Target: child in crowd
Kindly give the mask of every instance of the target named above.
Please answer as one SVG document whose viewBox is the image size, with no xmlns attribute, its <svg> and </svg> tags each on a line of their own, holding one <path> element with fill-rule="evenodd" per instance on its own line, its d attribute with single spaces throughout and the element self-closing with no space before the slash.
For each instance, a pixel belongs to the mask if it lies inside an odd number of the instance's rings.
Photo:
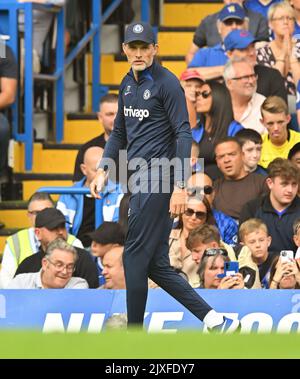
<svg viewBox="0 0 300 379">
<path fill-rule="evenodd" d="M 258 163 L 260 160 L 262 148 L 262 138 L 260 134 L 256 131 L 252 129 L 241 129 L 235 136 L 240 145 L 242 149 L 243 158 L 245 170 L 248 172 L 254 172 L 266 176 L 267 174 L 266 170 L 261 166 Z"/>
<path fill-rule="evenodd" d="M 267 226 L 261 219 L 251 218 L 243 223 L 240 227 L 239 231 L 239 235 L 241 243 L 244 246 L 241 251 L 238 258 L 240 265 L 246 261 L 250 262 L 252 260 L 256 265 L 258 269 L 259 274 L 259 278 L 262 288 L 269 288 L 269 281 L 270 271 L 271 265 L 275 255 L 274 253 L 268 250 L 271 243 L 271 237 L 268 232 Z"/>
</svg>

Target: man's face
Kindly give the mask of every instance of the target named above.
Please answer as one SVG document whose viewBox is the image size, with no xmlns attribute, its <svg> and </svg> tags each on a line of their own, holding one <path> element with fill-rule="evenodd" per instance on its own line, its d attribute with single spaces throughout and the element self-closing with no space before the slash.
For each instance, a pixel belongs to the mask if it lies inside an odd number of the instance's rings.
<svg viewBox="0 0 300 379">
<path fill-rule="evenodd" d="M 152 65 L 155 56 L 158 50 L 158 46 L 153 44 L 149 44 L 139 41 L 135 41 L 127 44 L 123 44 L 123 50 L 126 56 L 128 61 L 132 68 L 135 72 L 144 70 Z"/>
<path fill-rule="evenodd" d="M 256 51 L 254 43 L 251 43 L 247 48 L 241 49 L 235 49 L 231 51 L 228 51 L 227 54 L 230 59 L 239 58 L 243 58 L 247 59 L 249 63 L 254 66 L 256 63 Z"/>
<path fill-rule="evenodd" d="M 228 141 L 217 145 L 215 150 L 217 166 L 221 171 L 226 179 L 236 180 L 242 178 L 244 175 L 243 162 L 242 158 L 242 154 L 240 146 L 236 142 L 232 141 Z"/>
<path fill-rule="evenodd" d="M 291 159 L 291 162 L 294 163 L 300 170 L 300 151 L 299 151 L 295 153 Z"/>
<path fill-rule="evenodd" d="M 264 259 L 266 259 L 268 255 L 268 249 L 271 243 L 271 237 L 267 235 L 267 233 L 262 229 L 257 229 L 256 231 L 249 233 L 244 236 L 244 244 L 248 247 L 251 252 L 254 261 Z"/>
<path fill-rule="evenodd" d="M 224 4 L 227 5 L 232 3 L 236 3 L 240 5 L 240 6 L 244 6 L 243 5 L 244 0 L 223 0 Z"/>
<path fill-rule="evenodd" d="M 122 263 L 122 256 L 114 251 L 116 250 L 110 250 L 104 255 L 103 260 L 103 269 L 102 273 L 105 278 L 105 289 L 121 289 L 125 288 L 125 284 L 124 269 Z"/>
<path fill-rule="evenodd" d="M 288 135 L 287 130 L 287 126 L 290 120 L 290 115 L 286 115 L 285 113 L 272 113 L 264 111 L 262 113 L 262 117 L 261 121 L 266 128 L 268 132 L 270 141 L 275 145 L 281 145 L 285 142 L 286 142 Z"/>
<path fill-rule="evenodd" d="M 191 101 L 194 102 L 196 101 L 196 92 L 200 91 L 201 87 L 203 84 L 204 83 L 200 80 L 196 79 L 188 79 L 190 80 L 183 81 L 182 84 L 183 87 L 185 92 L 186 97 Z"/>
<path fill-rule="evenodd" d="M 216 242 L 215 241 L 207 243 L 198 242 L 200 243 L 195 243 L 191 250 L 192 254 L 192 258 L 196 264 L 200 264 L 204 251 L 209 248 L 218 248 L 219 246 L 220 245 Z"/>
<path fill-rule="evenodd" d="M 72 276 L 75 266 L 75 258 L 73 254 L 69 252 L 63 250 L 55 249 L 49 258 L 44 257 L 42 260 L 42 283 L 45 288 L 64 288 Z"/>
<path fill-rule="evenodd" d="M 34 226 L 37 213 L 47 208 L 53 208 L 53 205 L 50 201 L 46 200 L 37 200 L 31 202 L 28 207 L 27 215 L 30 221 L 32 227 L 33 226 Z"/>
<path fill-rule="evenodd" d="M 188 188 L 201 188 L 200 196 L 201 195 L 205 195 L 207 199 L 211 206 L 213 202 L 214 198 L 213 184 L 211 178 L 207 175 L 203 173 L 199 172 L 190 177 L 187 184 Z M 204 192 L 204 187 L 206 187 L 208 191 L 212 190 L 210 194 Z"/>
<path fill-rule="evenodd" d="M 223 21 L 221 21 L 219 20 L 217 24 L 219 34 L 220 34 L 222 40 L 223 42 L 225 38 L 232 30 L 236 30 L 248 29 L 248 23 L 244 20 L 234 18 L 230 18 Z"/>
<path fill-rule="evenodd" d="M 62 238 L 67 241 L 67 232 L 65 226 L 60 226 L 52 230 L 50 230 L 44 227 L 39 228 L 35 228 L 35 232 L 38 239 L 41 243 L 44 249 L 53 241 L 58 238 Z"/>
<path fill-rule="evenodd" d="M 221 279 L 216 277 L 219 274 L 223 274 L 224 272 L 224 259 L 220 256 L 219 256 L 214 260 L 215 257 L 211 256 L 213 257 L 209 257 L 207 263 L 206 268 L 204 274 L 204 280 L 205 288 L 208 289 L 217 289 L 220 283 Z"/>
<path fill-rule="evenodd" d="M 98 112 L 98 118 L 99 120 L 102 124 L 106 134 L 110 135 L 113 129 L 114 123 L 115 118 L 118 110 L 118 103 L 116 102 L 106 102 L 102 103 L 100 108 L 100 112 Z"/>
<path fill-rule="evenodd" d="M 285 208 L 293 201 L 297 194 L 298 188 L 298 184 L 296 180 L 292 179 L 288 180 L 282 177 L 276 177 L 272 179 L 271 178 L 267 178 L 266 182 L 270 190 L 270 197 L 272 204 L 275 209 L 280 208 Z"/>
<path fill-rule="evenodd" d="M 253 67 L 250 63 L 244 62 L 235 62 L 234 67 L 235 74 L 234 78 L 228 79 L 226 84 L 229 90 L 232 94 L 241 98 L 246 98 L 250 100 L 256 91 L 257 85 L 257 79 Z"/>
<path fill-rule="evenodd" d="M 254 170 L 257 166 L 261 156 L 262 145 L 261 144 L 257 144 L 252 141 L 248 140 L 250 141 L 246 141 L 242 147 L 243 160 L 244 164 L 249 171 L 250 171 Z"/>
</svg>

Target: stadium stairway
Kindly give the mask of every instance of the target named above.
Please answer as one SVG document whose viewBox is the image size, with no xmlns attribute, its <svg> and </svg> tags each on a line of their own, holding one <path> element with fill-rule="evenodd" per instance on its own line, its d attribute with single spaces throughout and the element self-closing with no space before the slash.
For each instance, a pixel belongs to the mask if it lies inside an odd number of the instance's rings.
<svg viewBox="0 0 300 379">
<path fill-rule="evenodd" d="M 84 114 L 66 114 L 63 143 L 59 144 L 48 142 L 34 142 L 33 161 L 33 167 L 31 172 L 26 172 L 24 168 L 24 146 L 18 143 L 14 143 L 13 156 L 13 180 L 21 185 L 16 195 L 17 201 L 1 201 L 0 206 L 0 221 L 5 224 L 5 228 L 0 230 L 0 256 L 2 255 L 6 237 L 18 230 L 29 226 L 26 212 L 28 199 L 37 189 L 43 186 L 64 186 L 71 185 L 75 158 L 79 147 L 83 143 L 101 133 L 101 128 L 95 114 L 88 113 Z M 161 24 L 158 29 L 159 55 L 162 65 L 166 67 L 178 77 L 186 67 L 184 58 L 191 43 L 195 29 L 201 20 L 209 14 L 218 11 L 222 6 L 222 0 L 208 0 L 204 1 L 190 0 L 164 0 L 162 11 Z M 110 92 L 117 92 L 119 84 L 129 68 L 124 55 L 102 55 L 101 83 L 109 87 Z M 91 89 L 92 75 L 92 62 L 91 55 L 88 55 L 88 82 Z M 53 196 L 56 201 L 58 196 Z M 6 192 L 11 190 L 7 187 Z"/>
</svg>

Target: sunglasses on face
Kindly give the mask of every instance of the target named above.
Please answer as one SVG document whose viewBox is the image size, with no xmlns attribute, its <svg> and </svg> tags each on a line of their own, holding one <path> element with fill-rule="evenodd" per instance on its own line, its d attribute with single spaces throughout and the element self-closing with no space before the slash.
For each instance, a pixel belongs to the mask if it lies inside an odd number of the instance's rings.
<svg viewBox="0 0 300 379">
<path fill-rule="evenodd" d="M 228 20 L 224 20 L 223 23 L 227 26 L 233 26 L 231 25 L 235 24 L 240 26 L 243 25 L 244 21 L 245 20 L 237 19 L 226 19 Z"/>
<path fill-rule="evenodd" d="M 203 256 L 202 258 L 206 257 L 210 257 L 213 256 L 218 255 L 218 254 L 226 257 L 228 256 L 228 252 L 225 249 L 221 248 L 209 248 L 204 251 Z"/>
<path fill-rule="evenodd" d="M 206 212 L 198 211 L 194 211 L 193 209 L 187 208 L 186 212 L 185 210 L 185 215 L 191 217 L 195 214 L 196 218 L 200 220 L 206 219 L 207 214 Z"/>
<path fill-rule="evenodd" d="M 196 91 L 196 96 L 199 97 L 197 96 L 202 96 L 203 99 L 207 99 L 210 95 L 211 97 L 211 92 L 206 90 L 204 91 Z"/>
<path fill-rule="evenodd" d="M 213 187 L 209 185 L 205 185 L 204 187 L 191 187 L 187 188 L 187 192 L 189 196 L 193 196 L 197 194 L 203 193 L 203 191 L 205 195 L 209 195 L 212 194 L 213 190 Z"/>
</svg>

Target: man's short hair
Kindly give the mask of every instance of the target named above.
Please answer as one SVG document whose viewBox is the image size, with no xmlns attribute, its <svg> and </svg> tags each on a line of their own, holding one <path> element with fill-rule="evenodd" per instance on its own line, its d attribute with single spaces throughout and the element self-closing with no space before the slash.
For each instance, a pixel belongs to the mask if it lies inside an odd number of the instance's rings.
<svg viewBox="0 0 300 379">
<path fill-rule="evenodd" d="M 288 159 L 291 160 L 294 156 L 294 155 L 300 151 L 300 142 L 296 143 L 289 151 L 288 155 Z"/>
<path fill-rule="evenodd" d="M 268 96 L 264 101 L 261 106 L 261 114 L 263 118 L 263 113 L 264 111 L 269 113 L 276 114 L 284 113 L 286 115 L 290 114 L 289 113 L 288 106 L 287 104 L 281 97 L 277 96 Z"/>
<path fill-rule="evenodd" d="M 214 225 L 203 224 L 198 227 L 190 232 L 186 242 L 186 245 L 189 250 L 192 250 L 195 246 L 197 244 L 201 244 L 199 243 L 205 244 L 213 242 L 217 242 L 219 244 L 221 239 L 220 234 L 217 228 L 218 227 L 212 226 Z"/>
<path fill-rule="evenodd" d="M 269 165 L 267 169 L 268 173 L 268 177 L 272 179 L 276 177 L 280 177 L 286 180 L 296 180 L 298 184 L 300 177 L 300 173 L 299 168 L 292 163 L 292 162 L 287 159 L 281 158 L 275 158 Z"/>
<path fill-rule="evenodd" d="M 226 83 L 229 80 L 233 79 L 236 75 L 235 70 L 235 64 L 240 63 L 244 63 L 250 66 L 252 66 L 251 65 L 247 59 L 243 57 L 233 57 L 233 58 L 228 60 L 224 66 L 223 76 Z"/>
<path fill-rule="evenodd" d="M 255 130 L 246 128 L 243 128 L 236 133 L 234 137 L 237 140 L 241 147 L 243 147 L 244 144 L 249 141 L 254 143 L 255 144 L 259 144 L 261 145 L 263 143 L 261 135 Z"/>
<path fill-rule="evenodd" d="M 51 206 L 55 207 L 55 203 L 51 197 L 48 193 L 40 192 L 34 192 L 30 198 L 29 197 L 28 204 L 28 208 L 30 204 L 35 201 L 48 201 L 53 205 Z"/>
<path fill-rule="evenodd" d="M 78 258 L 78 255 L 76 249 L 71 245 L 61 238 L 57 238 L 48 245 L 46 251 L 45 257 L 48 258 L 50 258 L 54 250 L 60 250 L 68 252 L 74 255 L 74 262 L 76 262 Z"/>
<path fill-rule="evenodd" d="M 237 139 L 238 138 L 232 137 L 223 137 L 225 138 L 221 138 L 215 143 L 214 148 L 215 151 L 218 145 L 219 146 L 221 144 L 229 142 L 233 142 L 236 143 L 240 150 L 241 150 L 241 146 Z"/>
<path fill-rule="evenodd" d="M 269 234 L 268 229 L 266 224 L 260 219 L 256 218 L 251 218 L 246 221 L 242 223 L 239 229 L 239 237 L 240 241 L 244 242 L 246 235 L 247 235 L 256 231 L 260 229 L 261 230 L 263 230 L 268 236 Z"/>
<path fill-rule="evenodd" d="M 105 245 L 110 244 L 117 244 L 121 246 L 124 246 L 125 240 L 125 235 L 123 231 L 122 226 L 118 223 L 105 221 L 95 230 L 93 232 L 89 233 L 90 238 L 94 241 L 101 244 Z"/>
<path fill-rule="evenodd" d="M 99 107 L 101 107 L 102 104 L 106 102 L 109 103 L 114 103 L 118 102 L 118 95 L 111 93 L 109 93 L 105 95 L 100 99 Z"/>
</svg>

